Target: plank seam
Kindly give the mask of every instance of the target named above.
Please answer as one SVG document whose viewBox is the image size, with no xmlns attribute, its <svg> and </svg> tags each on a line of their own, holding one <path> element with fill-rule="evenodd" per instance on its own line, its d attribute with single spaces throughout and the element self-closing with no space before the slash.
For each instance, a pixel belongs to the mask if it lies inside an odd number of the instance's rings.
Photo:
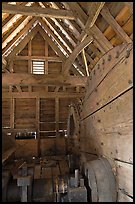
<svg viewBox="0 0 135 204">
<path fill-rule="evenodd" d="M 133 87 L 132 85 L 131 87 L 130 87 L 123 92 L 118 95 L 114 98 L 101 107 L 91 113 L 87 116 L 81 119 L 81 121 L 85 120 L 86 119 L 97 112 L 105 107 L 117 99 L 123 95 L 127 92 L 131 90 Z"/>
</svg>

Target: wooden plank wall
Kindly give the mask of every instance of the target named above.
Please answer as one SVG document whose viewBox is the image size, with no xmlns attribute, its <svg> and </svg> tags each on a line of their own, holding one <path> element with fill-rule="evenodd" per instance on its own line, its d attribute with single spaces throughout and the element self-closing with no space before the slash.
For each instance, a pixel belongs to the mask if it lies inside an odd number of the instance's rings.
<svg viewBox="0 0 135 204">
<path fill-rule="evenodd" d="M 133 52 L 132 45 L 121 45 L 118 49 L 117 47 L 107 53 L 96 65 L 90 76 L 90 78 L 87 87 L 86 95 L 83 104 L 81 116 L 81 133 L 80 144 L 82 153 L 106 157 L 109 160 L 113 161 L 115 165 L 115 170 L 116 178 L 118 189 L 118 202 L 132 200 L 133 194 L 133 179 L 132 175 L 133 165 Z"/>
<path fill-rule="evenodd" d="M 14 156 L 18 157 L 37 156 L 40 152 L 42 156 L 46 155 L 61 154 L 65 154 L 66 150 L 65 143 L 64 131 L 67 127 L 68 107 L 72 99 L 59 99 L 58 101 L 59 107 L 57 119 L 60 115 L 60 122 L 56 125 L 55 119 L 56 115 L 55 104 L 55 98 L 51 99 L 47 99 L 41 98 L 38 99 L 34 98 L 18 98 L 14 100 L 14 104 L 12 104 L 10 99 L 3 99 L 2 104 L 2 123 L 3 127 L 11 127 L 13 132 L 13 128 L 16 130 L 37 131 L 37 139 L 23 140 L 16 140 L 17 145 L 18 147 Z M 58 56 L 48 43 L 47 43 L 38 32 L 33 39 L 28 43 L 20 53 L 18 53 L 17 57 L 27 56 L 26 60 L 24 59 L 14 59 L 9 62 L 10 66 L 10 71 L 16 73 L 31 73 L 31 61 L 28 57 L 33 56 L 38 58 L 43 57 L 58 57 Z M 62 62 L 49 61 L 45 61 L 45 68 L 46 74 L 59 74 L 62 69 Z M 28 85 L 24 86 L 20 86 L 20 91 L 25 92 L 39 92 L 43 91 L 45 92 L 49 91 L 53 92 L 56 86 L 51 86 L 49 87 L 41 85 L 28 87 Z M 10 91 L 15 92 L 19 92 L 16 86 L 10 87 Z M 3 87 L 3 93 L 9 92 L 9 87 Z M 62 130 L 56 138 L 56 127 Z M 70 87 L 72 93 L 73 91 L 74 87 Z M 11 113 L 11 105 L 13 109 L 12 116 Z M 39 99 L 39 103 L 35 101 Z M 36 107 L 38 103 L 40 107 Z"/>
<path fill-rule="evenodd" d="M 36 101 L 35 99 L 31 99 L 28 98 L 24 99 L 15 99 L 15 109 L 16 107 L 15 114 L 15 128 L 18 129 L 34 129 L 36 125 Z"/>
<path fill-rule="evenodd" d="M 10 99 L 2 99 L 2 127 L 10 127 Z"/>
</svg>

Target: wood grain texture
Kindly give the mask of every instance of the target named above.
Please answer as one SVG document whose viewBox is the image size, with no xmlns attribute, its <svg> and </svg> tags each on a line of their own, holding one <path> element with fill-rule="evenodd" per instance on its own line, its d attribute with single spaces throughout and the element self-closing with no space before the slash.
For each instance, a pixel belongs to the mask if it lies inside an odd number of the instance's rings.
<svg viewBox="0 0 135 204">
<path fill-rule="evenodd" d="M 83 106 L 84 104 L 84 110 L 87 110 L 84 115 L 82 115 L 83 118 L 95 111 L 104 106 L 115 98 L 119 95 L 126 91 L 128 89 L 133 86 L 133 50 L 131 50 L 130 55 L 129 57 L 124 59 L 124 60 L 117 64 L 117 63 L 110 69 L 111 68 L 110 66 L 107 75 L 100 81 L 102 82 L 96 85 L 98 86 L 95 85 L 95 89 L 91 92 L 85 100 Z M 94 69 L 96 73 L 97 74 L 94 75 L 102 73 L 100 74 L 102 75 L 104 71 L 102 66 L 100 65 L 99 69 Z M 91 87 L 93 82 L 89 81 L 89 86 L 87 87 Z M 115 56 L 112 55 L 112 59 L 110 60 L 115 60 Z M 92 76 L 96 79 L 96 77 L 98 76 Z M 107 70 L 106 67 L 105 65 L 105 69 Z M 95 83 L 96 83 L 96 80 L 95 79 Z M 95 74 L 93 73 L 92 73 L 93 75 Z"/>
<path fill-rule="evenodd" d="M 82 127 L 81 134 L 81 144 L 82 151 L 96 154 L 100 155 L 104 155 L 107 157 L 114 158 L 131 163 L 133 160 L 133 144 L 132 146 L 133 140 L 133 114 L 132 116 L 133 110 L 133 103 L 132 99 L 133 95 L 132 90 L 130 90 L 115 100 L 114 101 L 87 118 L 81 122 Z M 127 149 L 127 145 L 128 143 L 128 147 Z"/>
<path fill-rule="evenodd" d="M 56 74 L 58 75 L 52 74 L 47 75 L 33 74 L 24 73 L 20 74 L 14 73 L 10 73 L 12 74 L 3 74 L 2 80 L 2 84 L 5 85 L 34 85 L 38 84 L 57 85 L 62 85 L 60 84 L 79 86 L 85 86 L 85 85 L 87 81 L 87 77 L 71 76 L 66 76 L 68 77 L 61 75 L 63 74 Z"/>
<path fill-rule="evenodd" d="M 2 12 L 13 14 L 19 14 L 31 16 L 50 17 L 48 18 L 58 18 L 63 19 L 61 18 L 74 20 L 75 18 L 75 17 L 71 11 L 61 10 L 47 8 L 33 7 L 28 7 L 20 5 L 18 5 L 16 6 L 5 3 L 2 3 Z"/>
<path fill-rule="evenodd" d="M 117 180 L 119 189 L 123 190 L 123 194 L 124 193 L 128 195 L 133 197 L 133 164 L 130 164 L 118 161 L 115 161 L 116 165 L 117 176 Z"/>
</svg>

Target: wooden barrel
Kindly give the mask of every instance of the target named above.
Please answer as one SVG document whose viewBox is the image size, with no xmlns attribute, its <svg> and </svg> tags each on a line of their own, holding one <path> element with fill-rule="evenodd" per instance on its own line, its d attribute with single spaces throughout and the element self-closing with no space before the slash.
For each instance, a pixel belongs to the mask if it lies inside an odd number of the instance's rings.
<svg viewBox="0 0 135 204">
<path fill-rule="evenodd" d="M 132 172 L 133 166 L 133 44 L 122 44 L 118 46 L 113 48 L 100 59 L 95 66 L 90 75 L 87 84 L 85 97 L 83 101 L 82 110 L 80 120 L 80 150 L 81 154 L 93 155 L 106 157 L 109 161 L 112 167 L 113 172 L 116 177 L 118 189 L 118 202 L 125 201 L 132 201 L 133 191 L 133 170 Z"/>
</svg>

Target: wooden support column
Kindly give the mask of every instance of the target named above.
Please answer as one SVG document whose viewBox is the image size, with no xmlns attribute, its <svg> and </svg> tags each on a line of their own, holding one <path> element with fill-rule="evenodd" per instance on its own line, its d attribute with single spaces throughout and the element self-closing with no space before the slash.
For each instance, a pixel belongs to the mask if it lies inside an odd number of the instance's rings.
<svg viewBox="0 0 135 204">
<path fill-rule="evenodd" d="M 48 57 L 48 44 L 46 40 L 45 43 L 45 57 Z M 48 60 L 45 60 L 45 74 L 48 74 Z M 44 87 L 46 88 L 46 92 L 48 92 L 48 86 Z"/>
<path fill-rule="evenodd" d="M 14 119 L 15 111 L 14 113 L 15 109 L 15 99 L 11 97 L 10 100 L 10 128 L 13 129 L 14 129 Z M 12 90 L 12 86 L 9 86 L 9 91 L 11 94 Z"/>
<path fill-rule="evenodd" d="M 31 43 L 32 45 L 31 41 L 29 41 L 28 46 L 28 56 L 31 57 L 32 53 L 32 51 L 31 46 L 32 48 Z M 28 62 L 28 72 L 30 75 L 31 71 L 31 59 L 29 59 Z"/>
<path fill-rule="evenodd" d="M 88 68 L 87 61 L 85 53 L 85 52 L 84 48 L 82 51 L 82 55 L 84 60 L 84 62 L 86 69 L 87 76 L 89 76 L 89 72 Z"/>
<path fill-rule="evenodd" d="M 28 56 L 31 57 L 32 53 L 32 43 L 31 39 L 28 43 Z M 31 66 L 32 62 L 31 58 L 29 58 L 28 63 L 28 73 L 31 74 L 32 73 Z M 28 87 L 28 91 L 31 92 L 32 90 L 32 86 L 29 85 Z"/>
<path fill-rule="evenodd" d="M 38 97 L 36 97 L 36 125 L 37 137 L 37 141 L 38 139 L 37 146 L 38 156 L 39 158 L 41 153 L 40 148 L 40 139 L 39 126 L 39 121 L 40 117 L 39 119 L 40 109 L 40 98 Z"/>
<path fill-rule="evenodd" d="M 56 125 L 55 123 L 56 127 L 55 125 L 56 131 L 56 136 L 59 135 L 59 98 L 57 98 L 59 97 L 55 98 L 55 119 Z"/>
<path fill-rule="evenodd" d="M 45 40 L 45 57 L 48 57 L 48 44 Z M 48 74 L 48 60 L 46 58 L 45 63 L 45 74 Z"/>
</svg>

